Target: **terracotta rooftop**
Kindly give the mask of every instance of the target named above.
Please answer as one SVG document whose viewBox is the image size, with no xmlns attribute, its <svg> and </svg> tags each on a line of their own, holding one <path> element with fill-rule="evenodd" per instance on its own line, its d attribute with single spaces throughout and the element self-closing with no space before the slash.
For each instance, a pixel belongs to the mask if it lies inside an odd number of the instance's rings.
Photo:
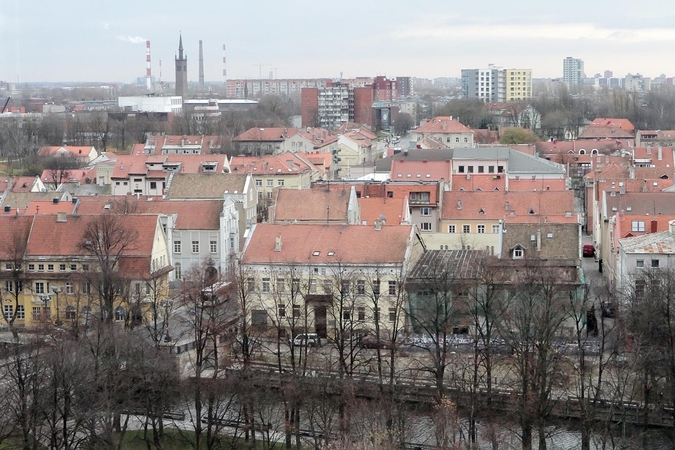
<svg viewBox="0 0 675 450">
<path fill-rule="evenodd" d="M 15 215 L 0 215 L 0 242 L 3 242 L 0 246 L 0 259 L 5 260 L 12 260 L 23 256 L 23 252 L 33 221 L 33 216 Z"/>
<path fill-rule="evenodd" d="M 310 166 L 297 156 L 289 152 L 282 153 L 284 154 L 269 156 L 233 156 L 230 165 L 232 173 L 242 173 L 284 175 L 294 175 L 306 171 L 311 170 Z"/>
<path fill-rule="evenodd" d="M 449 116 L 438 116 L 420 125 L 413 133 L 473 133 L 473 130 Z"/>
<path fill-rule="evenodd" d="M 376 231 L 373 226 L 351 225 L 308 225 L 300 224 L 288 225 L 266 224 L 256 224 L 250 240 L 246 245 L 242 258 L 242 264 L 342 264 L 351 265 L 374 264 L 403 264 L 408 243 L 412 230 L 412 226 L 386 226 Z M 278 235 L 282 244 L 280 251 L 275 251 L 276 239 Z"/>
<path fill-rule="evenodd" d="M 574 214 L 574 191 L 568 191 L 463 191 L 449 191 L 443 193 L 443 205 L 442 218 L 446 220 L 463 219 L 511 219 L 534 216 L 538 217 L 545 216 L 567 216 L 577 218 Z"/>
<path fill-rule="evenodd" d="M 42 146 L 38 152 L 38 156 L 42 157 L 46 157 L 55 155 L 59 150 L 67 152 L 77 157 L 88 157 L 89 155 L 95 148 L 91 146 Z"/>
<path fill-rule="evenodd" d="M 299 132 L 299 128 L 283 128 L 279 127 L 261 128 L 253 127 L 237 136 L 232 141 L 238 142 L 251 141 L 255 142 L 262 141 L 283 141 L 293 136 Z"/>
<path fill-rule="evenodd" d="M 590 125 L 592 127 L 617 127 L 630 132 L 634 130 L 634 127 L 630 120 L 621 118 L 595 118 Z"/>
<path fill-rule="evenodd" d="M 301 222 L 306 221 L 318 222 L 335 221 L 342 223 L 347 223 L 348 218 L 347 214 L 350 192 L 348 189 L 344 190 L 307 189 L 300 190 L 296 189 L 278 189 L 277 193 L 275 209 L 275 222 L 289 221 L 290 222 L 296 220 Z"/>
<path fill-rule="evenodd" d="M 222 200 L 165 200 L 153 197 L 151 201 L 146 198 L 137 199 L 132 196 L 100 196 L 96 197 L 81 197 L 76 214 L 83 215 L 96 215 L 108 212 L 121 215 L 125 210 L 132 214 L 147 214 L 176 215 L 176 228 L 183 230 L 218 230 L 220 225 L 220 216 L 223 206 Z"/>
<path fill-rule="evenodd" d="M 406 199 L 400 198 L 372 197 L 366 198 L 362 197 L 358 199 L 360 210 L 361 223 L 366 222 L 367 225 L 372 226 L 375 220 L 380 218 L 380 215 L 384 215 L 386 219 L 385 226 L 394 225 L 398 225 L 406 219 L 404 208 L 408 207 Z"/>
</svg>

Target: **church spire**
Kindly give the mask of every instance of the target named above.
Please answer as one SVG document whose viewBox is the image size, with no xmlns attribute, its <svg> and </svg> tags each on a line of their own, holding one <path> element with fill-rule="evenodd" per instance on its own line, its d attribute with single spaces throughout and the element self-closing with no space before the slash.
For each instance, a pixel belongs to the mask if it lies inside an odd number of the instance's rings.
<svg viewBox="0 0 675 450">
<path fill-rule="evenodd" d="M 183 58 L 183 49 L 182 38 L 182 34 L 181 32 L 179 39 L 179 54 L 178 58 L 182 60 Z"/>
</svg>

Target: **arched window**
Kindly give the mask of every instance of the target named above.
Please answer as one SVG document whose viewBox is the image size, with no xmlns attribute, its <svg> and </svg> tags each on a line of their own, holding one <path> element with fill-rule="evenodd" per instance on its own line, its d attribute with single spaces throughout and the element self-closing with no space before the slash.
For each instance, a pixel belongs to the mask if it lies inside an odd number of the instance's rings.
<svg viewBox="0 0 675 450">
<path fill-rule="evenodd" d="M 579 152 L 580 155 L 586 154 L 586 150 L 584 149 L 580 149 Z"/>
</svg>

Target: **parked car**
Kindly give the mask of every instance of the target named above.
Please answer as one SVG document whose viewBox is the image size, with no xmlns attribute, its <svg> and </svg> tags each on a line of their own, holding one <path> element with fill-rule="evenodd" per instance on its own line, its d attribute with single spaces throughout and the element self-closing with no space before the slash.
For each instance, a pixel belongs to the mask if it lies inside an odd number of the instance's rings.
<svg viewBox="0 0 675 450">
<path fill-rule="evenodd" d="M 392 343 L 380 337 L 379 341 L 375 335 L 365 335 L 360 339 L 359 343 L 362 348 L 367 349 L 365 348 L 374 349 L 381 349 L 390 348 L 391 344 Z"/>
<path fill-rule="evenodd" d="M 583 256 L 586 257 L 593 257 L 595 254 L 595 248 L 593 244 L 584 244 L 583 247 Z"/>
<path fill-rule="evenodd" d="M 308 346 L 312 347 L 321 345 L 321 341 L 316 333 L 302 333 L 304 334 L 299 334 L 294 337 L 292 341 L 292 346 Z"/>
</svg>

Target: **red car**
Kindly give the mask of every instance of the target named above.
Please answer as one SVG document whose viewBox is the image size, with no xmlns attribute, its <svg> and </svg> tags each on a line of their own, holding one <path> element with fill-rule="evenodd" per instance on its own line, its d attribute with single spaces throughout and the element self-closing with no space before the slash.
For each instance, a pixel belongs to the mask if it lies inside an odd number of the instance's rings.
<svg viewBox="0 0 675 450">
<path fill-rule="evenodd" d="M 583 247 L 583 256 L 586 257 L 593 257 L 595 254 L 595 248 L 593 244 L 584 244 Z"/>
</svg>

